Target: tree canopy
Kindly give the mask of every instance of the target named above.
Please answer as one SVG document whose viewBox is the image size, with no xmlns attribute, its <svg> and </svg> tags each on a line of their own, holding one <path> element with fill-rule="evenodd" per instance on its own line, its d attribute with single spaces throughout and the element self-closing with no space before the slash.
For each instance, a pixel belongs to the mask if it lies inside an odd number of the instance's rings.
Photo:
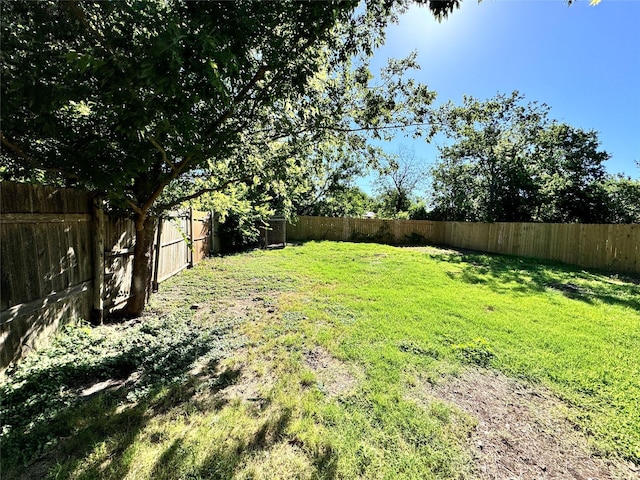
<svg viewBox="0 0 640 480">
<path fill-rule="evenodd" d="M 448 220 L 493 221 L 600 222 L 607 219 L 607 205 L 603 188 L 605 177 L 604 163 L 610 155 L 600 149 L 597 133 L 550 120 L 548 106 L 534 102 L 524 103 L 524 97 L 516 91 L 509 95 L 500 94 L 484 102 L 467 96 L 461 105 L 447 104 L 440 108 L 436 116 L 441 127 L 453 142 L 440 148 L 440 157 L 433 168 L 434 217 Z"/>
<path fill-rule="evenodd" d="M 109 197 L 110 205 L 128 211 L 135 221 L 137 233 L 132 296 L 128 308 L 131 315 L 141 312 L 150 273 L 149 251 L 154 220 L 151 216 L 184 200 L 240 182 L 260 184 L 274 196 L 285 196 L 287 175 L 306 169 L 300 160 L 312 144 L 326 143 L 328 132 L 344 136 L 362 130 L 383 138 L 387 128 L 423 124 L 426 111 L 421 107 L 434 97 L 424 86 L 396 80 L 410 62 L 392 62 L 374 87 L 365 60 L 384 39 L 384 28 L 406 5 L 404 1 L 370 0 L 361 6 L 352 0 L 258 2 L 254 1 L 225 2 L 151 1 L 92 2 L 51 0 L 35 2 L 1 2 L 2 23 L 0 27 L 2 46 L 2 173 L 8 178 L 28 178 L 37 175 L 48 180 L 86 187 Z M 457 0 L 423 2 L 441 19 L 460 4 Z M 351 146 L 362 148 L 357 137 L 350 137 Z"/>
<path fill-rule="evenodd" d="M 633 179 L 620 174 L 609 178 L 605 181 L 604 188 L 606 192 L 609 209 L 609 217 L 608 221 L 614 223 L 640 223 L 640 179 Z"/>
</svg>

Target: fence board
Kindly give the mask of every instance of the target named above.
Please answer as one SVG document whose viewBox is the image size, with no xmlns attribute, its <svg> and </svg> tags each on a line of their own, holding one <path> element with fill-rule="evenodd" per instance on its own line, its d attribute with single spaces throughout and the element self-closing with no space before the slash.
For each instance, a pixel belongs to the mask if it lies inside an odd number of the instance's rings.
<svg viewBox="0 0 640 480">
<path fill-rule="evenodd" d="M 159 259 L 158 263 L 157 282 L 160 283 L 181 271 L 189 265 L 189 258 L 190 254 L 189 245 L 187 240 L 190 236 L 190 221 L 188 216 L 173 216 L 163 220 L 160 238 Z"/>
<path fill-rule="evenodd" d="M 34 231 L 34 225 L 22 224 L 19 228 L 20 233 L 19 240 L 22 245 L 29 246 L 33 256 L 30 260 L 26 255 L 21 255 L 23 263 L 23 267 L 26 279 L 24 290 L 32 292 L 31 295 L 39 297 L 43 296 L 40 284 L 40 277 L 38 269 L 33 259 L 38 254 L 34 250 L 36 233 Z"/>
<path fill-rule="evenodd" d="M 133 249 L 135 245 L 135 226 L 133 220 L 126 218 L 115 218 L 105 217 L 104 248 L 104 277 L 103 296 L 104 308 L 112 312 L 119 307 L 123 307 L 125 301 L 130 297 L 131 280 L 133 265 Z"/>
<path fill-rule="evenodd" d="M 0 311 L 4 311 L 10 307 L 11 303 L 9 296 L 5 292 L 12 292 L 11 282 L 14 275 L 8 275 L 0 274 Z M 9 256 L 7 251 L 6 253 L 6 248 L 2 248 L 0 252 L 0 265 L 2 270 L 12 267 L 7 263 Z M 7 234 L 7 230 L 5 226 L 0 224 L 0 237 L 4 238 Z"/>
<path fill-rule="evenodd" d="M 208 215 L 203 212 L 199 212 L 203 215 L 199 219 L 196 215 L 197 212 L 194 212 L 194 236 L 193 240 L 194 260 L 194 264 L 198 263 L 207 256 L 210 250 L 210 227 L 211 223 Z"/>
</svg>

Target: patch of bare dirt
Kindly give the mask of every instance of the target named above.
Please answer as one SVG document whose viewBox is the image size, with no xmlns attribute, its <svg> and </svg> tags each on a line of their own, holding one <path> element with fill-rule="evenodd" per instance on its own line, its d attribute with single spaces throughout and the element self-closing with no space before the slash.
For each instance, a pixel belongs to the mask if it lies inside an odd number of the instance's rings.
<svg viewBox="0 0 640 480">
<path fill-rule="evenodd" d="M 478 479 L 536 479 L 623 480 L 640 479 L 640 473 L 636 467 L 621 461 L 598 458 L 591 454 L 587 440 L 561 415 L 562 403 L 548 391 L 522 384 L 496 372 L 469 370 L 458 377 L 439 385 L 423 385 L 419 387 L 421 396 L 428 400 L 440 399 L 453 404 L 476 418 L 478 423 L 470 438 L 472 453 L 475 460 L 475 473 Z"/>
<path fill-rule="evenodd" d="M 265 314 L 275 314 L 276 308 L 260 297 L 254 297 L 252 298 L 219 298 L 212 301 L 193 304 L 190 308 L 195 311 L 193 318 L 197 320 L 216 318 L 234 318 L 238 320 L 255 319 Z"/>
<path fill-rule="evenodd" d="M 345 363 L 334 357 L 322 347 L 317 346 L 312 350 L 305 353 L 305 360 L 308 366 L 313 370 L 317 377 L 323 391 L 330 397 L 335 397 L 353 390 L 358 381 L 356 376 Z"/>
<path fill-rule="evenodd" d="M 224 398 L 231 400 L 235 398 L 239 398 L 244 401 L 256 403 L 258 405 L 264 404 L 264 392 L 268 392 L 271 388 L 273 384 L 273 379 L 246 368 L 241 369 L 237 380 L 225 388 L 220 392 Z"/>
<path fill-rule="evenodd" d="M 238 399 L 244 402 L 249 402 L 261 408 L 265 405 L 265 393 L 269 391 L 274 384 L 273 377 L 258 372 L 245 362 L 241 361 L 228 361 L 211 365 L 204 362 L 198 362 L 190 372 L 191 377 L 196 380 L 198 384 L 207 386 L 197 393 L 202 401 L 212 400 L 219 406 Z M 235 351 L 235 358 L 242 358 L 246 351 Z"/>
</svg>

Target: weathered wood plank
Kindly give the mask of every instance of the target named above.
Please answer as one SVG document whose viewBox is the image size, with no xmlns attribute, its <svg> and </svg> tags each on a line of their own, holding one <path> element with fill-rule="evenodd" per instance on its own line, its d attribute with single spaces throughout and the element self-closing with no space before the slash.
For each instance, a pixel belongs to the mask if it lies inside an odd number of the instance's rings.
<svg viewBox="0 0 640 480">
<path fill-rule="evenodd" d="M 195 237 L 194 232 L 194 223 L 193 210 L 190 206 L 189 211 L 189 215 L 187 227 L 188 227 L 188 235 L 189 241 L 186 246 L 187 248 L 187 262 L 190 269 L 194 266 L 194 247 L 195 249 L 194 240 Z"/>
<path fill-rule="evenodd" d="M 91 282 L 84 282 L 82 283 L 68 288 L 58 292 L 55 292 L 43 298 L 33 301 L 13 306 L 7 310 L 0 312 L 0 323 L 5 323 L 13 321 L 16 317 L 24 316 L 42 309 L 54 304 L 65 300 L 69 298 L 87 291 L 91 288 Z"/>
<path fill-rule="evenodd" d="M 159 271 L 161 251 L 161 239 L 163 224 L 163 219 L 159 218 L 157 223 L 155 235 L 155 243 L 153 248 L 154 256 L 153 260 L 152 283 L 152 291 L 155 292 L 158 290 L 159 286 L 158 277 L 159 279 Z"/>
<path fill-rule="evenodd" d="M 185 264 L 180 267 L 169 272 L 162 276 L 158 279 L 158 283 L 161 283 L 170 278 L 176 275 L 187 268 L 188 268 L 189 264 Z"/>
<path fill-rule="evenodd" d="M 19 184 L 4 181 L 0 183 L 0 214 L 11 213 L 21 211 L 18 207 L 18 195 L 17 191 L 19 188 Z"/>
<path fill-rule="evenodd" d="M 94 218 L 93 229 L 93 278 L 92 313 L 93 321 L 102 325 L 104 318 L 104 283 L 105 263 L 104 259 L 105 251 L 105 220 L 102 199 L 96 198 L 94 202 L 94 210 L 93 214 Z"/>
<path fill-rule="evenodd" d="M 0 268 L 0 311 L 9 308 L 10 304 L 10 296 L 11 286 L 10 282 L 11 274 L 8 257 L 7 246 L 4 240 L 7 236 L 7 229 L 4 225 L 0 225 L 0 266 L 3 268 Z"/>
<path fill-rule="evenodd" d="M 64 223 L 87 222 L 92 221 L 92 216 L 89 214 L 85 214 L 43 213 L 2 213 L 0 216 L 0 223 L 6 224 L 13 223 L 26 223 L 30 224 L 37 223 Z"/>
</svg>

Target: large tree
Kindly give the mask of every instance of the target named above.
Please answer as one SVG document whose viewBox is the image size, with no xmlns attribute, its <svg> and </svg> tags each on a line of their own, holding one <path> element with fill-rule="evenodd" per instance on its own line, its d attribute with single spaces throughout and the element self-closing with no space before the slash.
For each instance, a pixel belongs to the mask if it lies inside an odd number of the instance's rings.
<svg viewBox="0 0 640 480">
<path fill-rule="evenodd" d="M 440 157 L 433 170 L 434 201 L 438 215 L 446 219 L 480 221 L 522 221 L 530 218 L 530 203 L 535 192 L 529 182 L 532 166 L 529 158 L 538 131 L 545 127 L 548 107 L 534 103 L 522 104 L 523 97 L 517 91 L 509 95 L 499 95 L 484 102 L 472 97 L 464 97 L 462 106 L 450 102 L 440 108 L 437 115 L 439 124 L 445 134 L 452 140 L 451 144 L 440 147 Z"/>
<path fill-rule="evenodd" d="M 361 108 L 345 123 L 348 112 L 340 110 L 342 72 L 353 70 L 355 81 L 365 82 L 367 72 L 350 63 L 353 57 L 367 58 L 383 40 L 385 26 L 403 6 L 401 1 L 369 0 L 361 8 L 356 0 L 312 2 L 287 1 L 191 2 L 178 0 L 139 2 L 131 0 L 116 2 L 50 1 L 1 3 L 2 78 L 2 168 L 12 178 L 33 176 L 34 169 L 51 180 L 80 185 L 105 194 L 111 205 L 129 212 L 136 226 L 132 295 L 126 310 L 134 316 L 142 311 L 148 290 L 154 214 L 207 191 L 221 189 L 234 182 L 254 182 L 278 177 L 280 185 L 290 168 L 297 167 L 290 150 L 298 141 L 307 146 L 314 132 L 372 130 L 379 136 L 387 126 L 423 123 L 426 113 L 417 109 L 409 117 L 398 110 L 391 99 L 372 88 L 356 100 Z M 182 198 L 162 196 L 172 182 L 206 176 L 212 180 L 197 191 L 176 189 L 185 193 Z M 458 0 L 437 1 L 426 2 L 435 15 L 443 17 L 459 4 Z M 411 84 L 413 98 L 429 99 L 430 92 Z M 334 100 L 329 111 L 312 102 L 319 98 Z M 320 90 L 313 83 L 323 78 L 327 80 Z M 337 125 L 329 114 L 339 113 Z"/>
<path fill-rule="evenodd" d="M 535 182 L 537 186 L 538 205 L 534 216 L 535 220 L 546 222 L 558 222 L 605 223 L 609 221 L 609 210 L 604 183 L 606 179 L 604 163 L 611 157 L 608 153 L 599 149 L 600 145 L 596 131 L 587 131 L 564 124 L 554 123 L 539 134 L 535 148 L 535 158 L 538 162 Z"/>
<path fill-rule="evenodd" d="M 461 105 L 447 104 L 440 108 L 436 116 L 443 131 L 452 142 L 440 148 L 440 156 L 432 171 L 433 187 L 434 217 L 447 220 L 496 221 L 599 222 L 607 219 L 607 208 L 602 184 L 605 174 L 603 162 L 610 156 L 600 149 L 596 132 L 584 130 L 549 120 L 549 107 L 535 102 L 525 103 L 522 95 L 516 92 L 509 95 L 500 94 L 484 102 L 467 96 Z"/>
</svg>

